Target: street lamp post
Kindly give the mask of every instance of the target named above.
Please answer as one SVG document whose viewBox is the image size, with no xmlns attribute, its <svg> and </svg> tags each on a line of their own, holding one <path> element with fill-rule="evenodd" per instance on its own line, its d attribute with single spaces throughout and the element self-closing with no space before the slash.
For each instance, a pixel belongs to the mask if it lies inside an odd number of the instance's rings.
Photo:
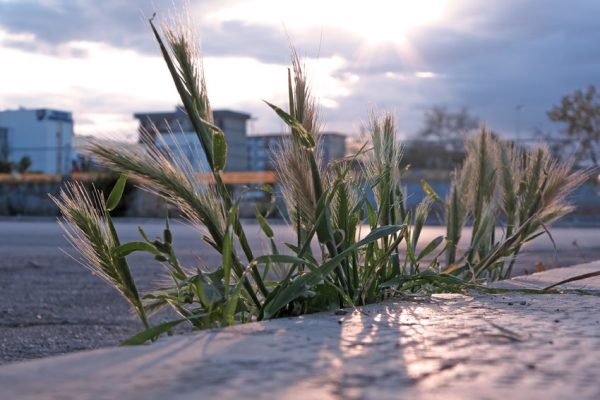
<svg viewBox="0 0 600 400">
<path fill-rule="evenodd" d="M 516 143 L 517 147 L 519 146 L 520 142 L 520 116 L 521 112 L 526 108 L 522 105 L 517 105 L 516 108 Z"/>
</svg>

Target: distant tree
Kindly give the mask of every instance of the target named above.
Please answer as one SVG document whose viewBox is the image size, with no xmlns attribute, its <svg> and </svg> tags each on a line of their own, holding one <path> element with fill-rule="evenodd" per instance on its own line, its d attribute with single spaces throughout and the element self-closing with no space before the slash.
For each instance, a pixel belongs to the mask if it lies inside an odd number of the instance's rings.
<svg viewBox="0 0 600 400">
<path fill-rule="evenodd" d="M 6 174 L 5 173 L 11 174 L 13 167 L 13 163 L 9 161 L 5 160 L 0 160 L 0 173 Z"/>
<path fill-rule="evenodd" d="M 565 138 L 556 138 L 552 131 L 543 130 L 542 128 L 538 127 L 533 127 L 533 138 L 547 144 L 549 150 L 551 155 L 555 158 L 560 159 L 572 158 L 576 150 L 572 140 Z"/>
<path fill-rule="evenodd" d="M 425 111 L 424 116 L 424 128 L 419 132 L 419 136 L 423 138 L 436 138 L 441 140 L 450 139 L 459 139 L 464 135 L 478 128 L 479 124 L 478 118 L 470 115 L 467 108 L 463 108 L 459 111 L 455 113 L 449 112 L 445 107 L 435 106 L 430 110 Z"/>
<path fill-rule="evenodd" d="M 27 172 L 31 166 L 32 165 L 32 161 L 30 157 L 26 155 L 27 156 L 23 156 L 19 162 L 16 167 L 18 173 L 23 174 Z"/>
<path fill-rule="evenodd" d="M 581 160 L 590 159 L 597 168 L 598 164 L 600 145 L 600 96 L 597 94 L 595 86 L 591 85 L 584 94 L 581 90 L 577 90 L 571 95 L 567 95 L 562 98 L 560 105 L 555 107 L 546 113 L 552 122 L 567 124 L 563 132 L 569 137 L 578 141 L 579 145 L 575 155 Z"/>
</svg>

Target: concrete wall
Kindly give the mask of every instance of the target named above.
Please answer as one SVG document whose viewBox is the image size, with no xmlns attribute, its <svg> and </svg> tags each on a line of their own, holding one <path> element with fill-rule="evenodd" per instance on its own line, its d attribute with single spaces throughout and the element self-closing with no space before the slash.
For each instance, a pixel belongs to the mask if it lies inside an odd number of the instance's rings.
<svg viewBox="0 0 600 400">
<path fill-rule="evenodd" d="M 47 182 L 5 183 L 0 183 L 0 215 L 5 216 L 23 215 L 50 216 L 59 216 L 59 209 L 50 198 L 48 194 L 58 196 L 60 190 L 63 186 L 63 182 L 57 182 L 49 181 Z"/>
</svg>

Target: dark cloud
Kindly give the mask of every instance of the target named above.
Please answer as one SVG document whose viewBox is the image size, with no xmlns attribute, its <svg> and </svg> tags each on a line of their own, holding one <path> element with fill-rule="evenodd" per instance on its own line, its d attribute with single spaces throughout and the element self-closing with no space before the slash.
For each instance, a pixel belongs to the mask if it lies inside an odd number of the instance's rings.
<svg viewBox="0 0 600 400">
<path fill-rule="evenodd" d="M 241 21 L 226 21 L 216 26 L 201 26 L 203 51 L 206 55 L 215 56 L 245 56 L 255 58 L 266 63 L 288 64 L 290 43 L 297 49 L 299 54 L 314 58 L 316 57 L 327 58 L 337 55 L 347 58 L 353 58 L 359 51 L 362 41 L 358 36 L 338 28 L 330 27 L 315 27 L 301 31 L 287 30 L 283 25 L 279 27 L 251 24 Z"/>
<path fill-rule="evenodd" d="M 284 34 L 283 29 L 277 30 L 270 27 L 250 25 L 241 21 L 228 21 L 216 26 L 210 26 L 201 28 L 203 54 L 210 56 L 249 56 L 260 60 L 267 63 L 283 63 L 287 62 L 287 51 L 288 45 Z"/>
<path fill-rule="evenodd" d="M 12 34 L 32 34 L 36 40 L 4 40 L 3 45 L 21 50 L 52 55 L 66 55 L 56 49 L 73 41 L 88 41 L 106 43 L 117 48 L 135 50 L 141 53 L 156 54 L 158 50 L 146 20 L 156 10 L 159 16 L 167 16 L 174 9 L 172 0 L 111 0 L 99 2 L 92 2 L 85 0 L 65 0 L 47 4 L 35 1 L 0 2 L 0 28 Z M 210 56 L 249 56 L 268 63 L 272 62 L 285 63 L 288 46 L 284 28 L 248 24 L 242 21 L 227 21 L 220 24 L 210 23 L 203 24 L 202 16 L 235 1 L 211 0 L 194 2 L 190 6 L 202 37 L 204 54 Z M 183 0 L 177 0 L 175 4 L 175 12 L 182 9 Z M 83 54 L 74 54 L 75 58 Z"/>
<path fill-rule="evenodd" d="M 51 47 L 63 45 L 71 41 L 83 41 L 104 42 L 122 48 L 132 48 L 144 52 L 157 50 L 142 19 L 142 12 L 151 15 L 153 10 L 151 2 L 137 0 L 124 2 L 115 0 L 96 2 L 76 0 L 74 1 L 61 1 L 47 4 L 32 1 L 6 2 L 0 3 L 0 27 L 14 34 L 33 34 L 38 45 L 37 51 L 43 50 L 47 46 Z M 157 0 L 157 6 L 170 4 L 165 0 Z M 12 43 L 14 47 L 19 47 L 19 43 Z M 26 42 L 20 46 L 28 46 Z"/>
</svg>

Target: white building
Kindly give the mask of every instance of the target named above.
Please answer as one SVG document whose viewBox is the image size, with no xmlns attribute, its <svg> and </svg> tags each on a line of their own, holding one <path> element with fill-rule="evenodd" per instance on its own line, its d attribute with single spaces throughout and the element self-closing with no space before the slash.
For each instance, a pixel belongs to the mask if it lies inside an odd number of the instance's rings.
<svg viewBox="0 0 600 400">
<path fill-rule="evenodd" d="M 145 130 L 154 136 L 154 127 L 160 132 L 167 145 L 178 155 L 178 145 L 197 172 L 201 169 L 208 172 L 206 157 L 187 115 L 181 107 L 177 107 L 174 112 L 135 113 L 134 117 L 140 121 L 140 131 Z M 247 162 L 246 121 L 251 118 L 249 114 L 228 110 L 213 110 L 214 124 L 223 130 L 227 145 L 227 160 L 225 171 L 247 171 Z"/>
<path fill-rule="evenodd" d="M 0 158 L 17 163 L 25 156 L 29 156 L 32 162 L 30 170 L 50 174 L 65 175 L 71 172 L 71 139 L 73 135 L 73 122 L 71 113 L 62 111 L 46 109 L 30 109 L 20 108 L 16 110 L 0 111 Z"/>
</svg>

